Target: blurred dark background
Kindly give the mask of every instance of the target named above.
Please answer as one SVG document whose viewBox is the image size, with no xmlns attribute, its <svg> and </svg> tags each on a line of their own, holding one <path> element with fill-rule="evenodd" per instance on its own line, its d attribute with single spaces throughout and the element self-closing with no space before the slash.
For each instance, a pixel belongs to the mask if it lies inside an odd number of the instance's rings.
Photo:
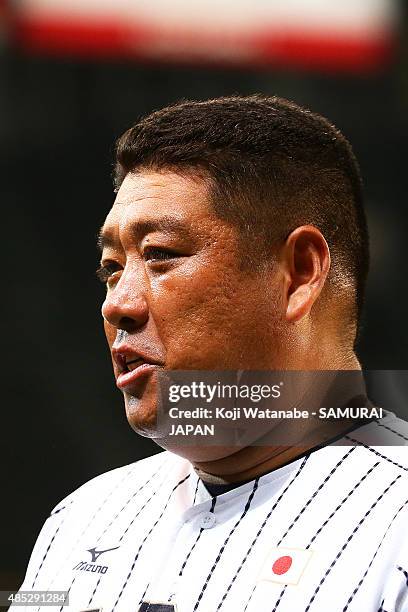
<svg viewBox="0 0 408 612">
<path fill-rule="evenodd" d="M 408 92 L 405 14 L 392 19 L 380 44 L 371 52 L 357 48 L 347 56 L 347 46 L 326 52 L 322 40 L 314 50 L 298 44 L 298 53 L 265 54 L 252 61 L 235 61 L 212 48 L 210 54 L 185 51 L 185 40 L 176 54 L 137 52 L 106 46 L 90 31 L 47 30 L 25 20 L 2 1 L 0 7 L 3 36 L 0 54 L 0 139 L 2 243 L 5 262 L 2 272 L 3 372 L 2 393 L 2 515 L 0 576 L 2 589 L 19 587 L 36 536 L 45 518 L 60 499 L 93 476 L 161 450 L 129 429 L 125 418 L 121 395 L 115 390 L 99 312 L 104 293 L 93 275 L 98 262 L 94 237 L 113 201 L 111 180 L 113 141 L 141 115 L 182 98 L 203 99 L 227 94 L 260 92 L 288 97 L 329 117 L 351 141 L 362 166 L 372 243 L 372 265 L 362 337 L 358 352 L 365 368 L 386 369 L 408 369 L 408 325 L 406 321 L 406 241 L 408 222 L 406 199 L 406 145 L 408 134 Z"/>
</svg>

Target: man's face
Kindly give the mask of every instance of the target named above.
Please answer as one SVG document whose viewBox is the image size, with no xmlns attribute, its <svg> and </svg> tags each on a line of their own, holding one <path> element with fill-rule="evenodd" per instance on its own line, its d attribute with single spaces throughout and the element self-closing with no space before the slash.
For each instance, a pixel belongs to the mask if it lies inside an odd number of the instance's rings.
<svg viewBox="0 0 408 612">
<path fill-rule="evenodd" d="M 157 375 L 160 370 L 226 370 L 279 368 L 282 364 L 282 310 L 279 297 L 280 277 L 272 262 L 256 270 L 242 265 L 246 250 L 235 226 L 217 217 L 211 207 L 205 182 L 170 172 L 143 171 L 137 174 L 127 174 L 101 232 L 103 246 L 102 265 L 107 284 L 107 293 L 102 309 L 106 336 L 111 350 L 117 384 L 124 394 L 128 422 L 136 431 L 154 437 L 157 402 Z"/>
</svg>

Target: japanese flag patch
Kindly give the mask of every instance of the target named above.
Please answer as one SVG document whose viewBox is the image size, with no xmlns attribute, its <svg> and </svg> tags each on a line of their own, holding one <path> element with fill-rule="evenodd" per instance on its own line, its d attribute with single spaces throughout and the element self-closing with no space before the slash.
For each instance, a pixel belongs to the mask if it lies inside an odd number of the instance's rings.
<svg viewBox="0 0 408 612">
<path fill-rule="evenodd" d="M 288 584 L 297 585 L 313 553 L 311 550 L 297 549 L 279 547 L 275 547 L 269 553 L 262 567 L 258 580 L 264 580 L 282 584 Z"/>
</svg>

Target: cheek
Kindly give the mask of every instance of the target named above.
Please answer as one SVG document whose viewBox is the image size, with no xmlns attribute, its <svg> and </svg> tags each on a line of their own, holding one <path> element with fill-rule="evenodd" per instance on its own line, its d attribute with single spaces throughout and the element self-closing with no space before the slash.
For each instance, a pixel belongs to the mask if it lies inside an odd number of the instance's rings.
<svg viewBox="0 0 408 612">
<path fill-rule="evenodd" d="M 232 295 L 231 291 L 220 278 L 217 283 L 212 276 L 204 274 L 199 279 L 192 276 L 187 279 L 169 278 L 156 285 L 154 292 L 155 298 L 152 307 L 162 337 L 172 337 L 172 330 L 177 329 L 177 334 L 182 335 L 180 339 L 187 340 L 192 329 L 196 329 L 196 333 L 203 334 L 210 329 L 229 323 L 227 313 Z"/>
<path fill-rule="evenodd" d="M 186 367 L 200 369 L 215 367 L 221 369 L 241 367 L 243 358 L 253 363 L 252 354 L 257 364 L 263 349 L 260 345 L 266 331 L 265 327 L 271 323 L 270 301 L 266 297 L 261 283 L 238 275 L 236 271 L 227 269 L 221 276 L 205 270 L 199 278 L 193 276 L 181 283 L 179 278 L 168 278 L 155 287 L 157 296 L 161 296 L 151 305 L 158 330 L 167 352 L 167 360 L 169 367 Z"/>
</svg>

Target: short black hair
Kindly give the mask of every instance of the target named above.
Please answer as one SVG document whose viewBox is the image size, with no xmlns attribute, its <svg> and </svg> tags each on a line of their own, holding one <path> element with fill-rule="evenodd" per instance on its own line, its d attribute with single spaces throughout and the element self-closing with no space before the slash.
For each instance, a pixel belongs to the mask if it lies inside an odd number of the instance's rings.
<svg viewBox="0 0 408 612">
<path fill-rule="evenodd" d="M 327 240 L 332 256 L 331 282 L 353 291 L 353 319 L 359 323 L 369 263 L 369 249 L 367 225 L 363 204 L 362 183 L 359 166 L 350 144 L 340 131 L 324 117 L 283 98 L 258 95 L 223 97 L 205 101 L 184 100 L 152 113 L 140 120 L 119 138 L 116 148 L 115 185 L 119 187 L 127 173 L 145 169 L 200 173 L 209 180 L 212 205 L 217 215 L 235 224 L 242 234 L 271 253 L 271 245 L 285 239 L 293 229 L 306 223 L 318 227 Z"/>
</svg>

